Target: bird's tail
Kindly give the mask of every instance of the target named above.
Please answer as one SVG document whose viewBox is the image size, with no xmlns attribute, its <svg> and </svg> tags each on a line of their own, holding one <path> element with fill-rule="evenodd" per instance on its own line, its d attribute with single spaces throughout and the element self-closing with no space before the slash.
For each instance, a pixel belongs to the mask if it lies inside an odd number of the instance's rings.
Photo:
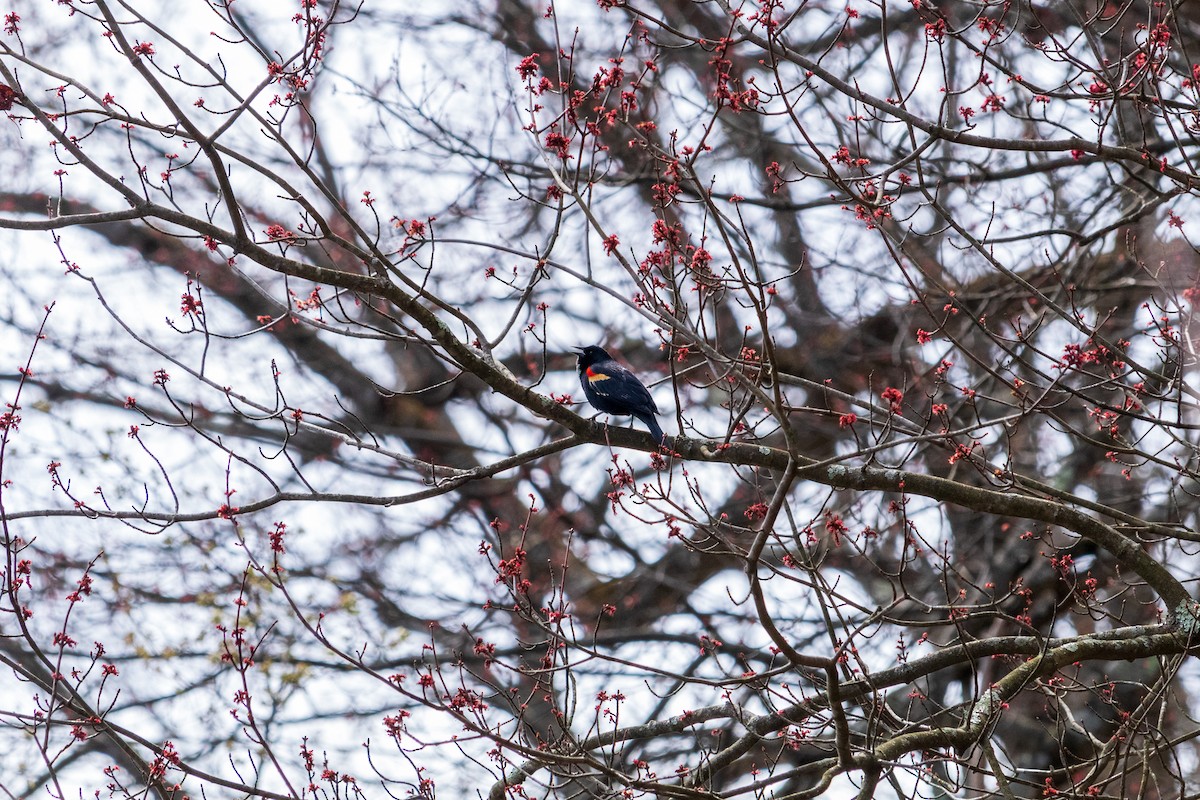
<svg viewBox="0 0 1200 800">
<path fill-rule="evenodd" d="M 661 443 L 666 439 L 665 434 L 653 414 L 647 413 L 638 415 L 637 418 L 645 424 L 654 438 L 656 442 Z"/>
</svg>

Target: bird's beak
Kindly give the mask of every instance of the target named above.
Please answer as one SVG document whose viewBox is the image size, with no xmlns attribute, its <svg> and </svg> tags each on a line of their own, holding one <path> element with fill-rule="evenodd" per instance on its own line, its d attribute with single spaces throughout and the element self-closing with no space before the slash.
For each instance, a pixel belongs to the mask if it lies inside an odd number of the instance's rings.
<svg viewBox="0 0 1200 800">
<path fill-rule="evenodd" d="M 583 354 L 586 348 L 578 347 L 571 348 L 576 352 L 580 354 Z"/>
</svg>

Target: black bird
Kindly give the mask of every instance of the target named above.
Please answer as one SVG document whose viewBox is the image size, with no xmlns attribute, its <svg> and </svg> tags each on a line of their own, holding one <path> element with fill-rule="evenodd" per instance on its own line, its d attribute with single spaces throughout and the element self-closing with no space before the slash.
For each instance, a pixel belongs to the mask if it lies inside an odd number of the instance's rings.
<svg viewBox="0 0 1200 800">
<path fill-rule="evenodd" d="M 663 442 L 665 435 L 655 417 L 659 410 L 645 385 L 628 369 L 617 362 L 601 347 L 594 345 L 576 349 L 578 353 L 578 368 L 581 384 L 588 402 L 599 412 L 621 416 L 633 416 L 645 424 L 656 441 Z"/>
</svg>

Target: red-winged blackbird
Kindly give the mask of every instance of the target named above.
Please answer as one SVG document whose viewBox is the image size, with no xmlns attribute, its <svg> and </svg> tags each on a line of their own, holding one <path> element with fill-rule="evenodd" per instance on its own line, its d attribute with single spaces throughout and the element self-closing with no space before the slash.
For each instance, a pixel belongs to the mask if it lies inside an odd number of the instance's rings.
<svg viewBox="0 0 1200 800">
<path fill-rule="evenodd" d="M 633 416 L 645 424 L 656 441 L 662 442 L 665 436 L 654 415 L 660 412 L 646 387 L 630 370 L 618 363 L 601 347 L 594 345 L 575 349 L 579 352 L 578 367 L 581 384 L 588 402 L 598 411 L 617 416 Z"/>
</svg>

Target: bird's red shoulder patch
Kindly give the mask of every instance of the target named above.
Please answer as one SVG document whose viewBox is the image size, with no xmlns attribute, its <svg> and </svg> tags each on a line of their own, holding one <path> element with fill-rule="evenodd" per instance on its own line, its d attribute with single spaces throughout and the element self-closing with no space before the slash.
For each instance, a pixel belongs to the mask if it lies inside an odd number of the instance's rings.
<svg viewBox="0 0 1200 800">
<path fill-rule="evenodd" d="M 608 374 L 596 371 L 590 367 L 586 367 L 586 375 L 590 383 L 593 382 L 607 380 L 611 377 Z"/>
</svg>

